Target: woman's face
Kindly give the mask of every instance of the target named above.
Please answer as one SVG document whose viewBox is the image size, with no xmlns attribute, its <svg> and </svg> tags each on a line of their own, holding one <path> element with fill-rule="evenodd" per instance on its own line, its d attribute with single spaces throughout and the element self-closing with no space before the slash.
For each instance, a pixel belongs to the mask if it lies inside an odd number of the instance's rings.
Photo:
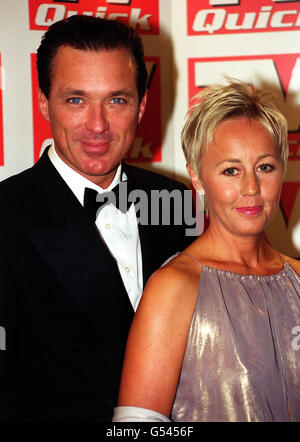
<svg viewBox="0 0 300 442">
<path fill-rule="evenodd" d="M 262 232 L 275 214 L 279 201 L 284 172 L 280 157 L 280 153 L 267 129 L 259 121 L 243 117 L 224 120 L 217 128 L 213 142 L 209 145 L 208 150 L 203 152 L 201 158 L 200 181 L 193 172 L 190 173 L 194 186 L 198 190 L 204 189 L 207 199 L 210 221 L 210 225 L 218 229 L 219 233 L 229 232 L 238 236 L 253 236 Z"/>
</svg>

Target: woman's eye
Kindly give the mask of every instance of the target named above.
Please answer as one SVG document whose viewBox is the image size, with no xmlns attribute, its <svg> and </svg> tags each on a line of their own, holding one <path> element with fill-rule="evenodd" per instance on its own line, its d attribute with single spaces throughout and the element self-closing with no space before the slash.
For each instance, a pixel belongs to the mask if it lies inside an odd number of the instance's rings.
<svg viewBox="0 0 300 442">
<path fill-rule="evenodd" d="M 237 174 L 238 172 L 236 168 L 228 168 L 224 170 L 223 173 L 225 175 L 229 176 L 233 176 Z"/>
<path fill-rule="evenodd" d="M 80 104 L 82 103 L 82 99 L 77 97 L 73 97 L 68 100 L 71 104 L 76 104 L 74 105 Z"/>
<path fill-rule="evenodd" d="M 269 164 L 263 164 L 261 165 L 260 165 L 258 169 L 262 172 L 265 173 L 272 172 L 270 171 L 274 170 L 274 166 L 273 166 Z"/>
</svg>

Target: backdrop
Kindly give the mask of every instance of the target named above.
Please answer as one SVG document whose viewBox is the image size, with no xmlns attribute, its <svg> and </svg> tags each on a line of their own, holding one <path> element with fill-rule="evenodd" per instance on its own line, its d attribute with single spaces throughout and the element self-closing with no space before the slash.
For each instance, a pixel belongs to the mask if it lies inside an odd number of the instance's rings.
<svg viewBox="0 0 300 442">
<path fill-rule="evenodd" d="M 252 82 L 258 87 L 275 91 L 281 98 L 283 111 L 288 120 L 290 153 L 279 211 L 267 232 L 268 239 L 274 247 L 291 256 L 300 258 L 300 18 L 300 1 L 277 0 L 49 0 L 0 0 L 0 180 L 31 166 L 36 161 L 51 138 L 50 126 L 40 115 L 37 106 L 35 56 L 41 37 L 50 24 L 65 17 L 79 13 L 121 20 L 137 29 L 143 38 L 149 77 L 149 105 L 127 160 L 142 167 L 155 170 L 188 183 L 180 141 L 180 134 L 190 99 L 199 89 L 212 82 L 221 80 L 224 74 Z"/>
</svg>

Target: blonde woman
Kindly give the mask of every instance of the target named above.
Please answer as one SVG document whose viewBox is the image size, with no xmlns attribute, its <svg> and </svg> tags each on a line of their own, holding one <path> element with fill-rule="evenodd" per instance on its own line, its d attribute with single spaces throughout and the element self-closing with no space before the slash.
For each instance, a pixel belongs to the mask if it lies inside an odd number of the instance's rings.
<svg viewBox="0 0 300 442">
<path fill-rule="evenodd" d="M 277 210 L 288 155 L 287 128 L 285 119 L 275 106 L 268 95 L 244 83 L 231 81 L 224 85 L 213 85 L 201 92 L 186 121 L 182 134 L 182 142 L 187 164 L 187 169 L 195 190 L 205 193 L 209 215 L 209 225 L 206 231 L 183 252 L 178 254 L 152 276 L 147 285 L 131 329 L 127 346 L 118 406 L 113 421 L 300 421 L 300 352 L 292 345 L 295 331 L 300 324 L 300 262 L 285 256 L 272 248 L 265 239 L 264 231 Z"/>
</svg>

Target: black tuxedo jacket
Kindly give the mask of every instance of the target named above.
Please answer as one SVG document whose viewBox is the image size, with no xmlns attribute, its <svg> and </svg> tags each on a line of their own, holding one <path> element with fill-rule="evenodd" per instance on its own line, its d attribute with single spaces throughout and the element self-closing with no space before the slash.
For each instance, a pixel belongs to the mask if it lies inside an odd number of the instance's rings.
<svg viewBox="0 0 300 442">
<path fill-rule="evenodd" d="M 129 327 L 134 313 L 115 262 L 99 235 L 94 223 L 89 219 L 85 211 L 44 153 L 36 165 L 25 171 L 0 183 L 0 202 L 1 206 L 0 229 L 0 325 L 6 332 L 5 350 L 0 350 L 0 420 L 61 421 L 109 421 L 116 405 L 124 350 Z M 139 230 L 142 252 L 144 284 L 155 270 L 172 254 L 185 248 L 194 238 L 185 236 L 183 225 L 163 226 L 140 226 Z M 123 165 L 132 188 L 143 189 L 148 195 L 152 189 L 184 190 L 185 186 L 160 175 L 130 166 Z"/>
</svg>

